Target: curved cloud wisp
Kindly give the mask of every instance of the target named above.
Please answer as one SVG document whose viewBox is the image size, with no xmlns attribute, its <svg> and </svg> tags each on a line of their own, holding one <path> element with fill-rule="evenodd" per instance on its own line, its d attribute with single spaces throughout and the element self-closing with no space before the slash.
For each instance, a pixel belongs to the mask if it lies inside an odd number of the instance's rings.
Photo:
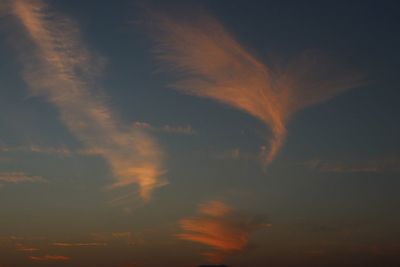
<svg viewBox="0 0 400 267">
<path fill-rule="evenodd" d="M 179 19 L 179 16 L 171 16 L 157 12 L 149 12 L 150 29 L 153 37 L 159 45 L 156 51 L 157 57 L 172 69 L 180 73 L 183 78 L 174 84 L 175 88 L 189 94 L 212 99 L 248 113 L 270 127 L 272 134 L 268 139 L 269 150 L 262 149 L 262 158 L 265 165 L 269 164 L 276 156 L 283 144 L 287 133 L 286 124 L 291 115 L 297 111 L 329 99 L 342 91 L 361 85 L 361 76 L 325 62 L 321 57 L 306 53 L 288 63 L 286 67 L 275 70 L 260 61 L 252 55 L 212 16 L 205 14 L 190 16 L 191 20 Z"/>
<path fill-rule="evenodd" d="M 203 244 L 211 247 L 216 251 L 204 253 L 203 254 L 211 263 L 222 263 L 223 259 L 229 254 L 240 252 L 245 249 L 249 241 L 249 236 L 253 231 L 269 227 L 272 225 L 263 223 L 263 221 L 251 216 L 240 214 L 222 202 L 218 201 L 211 201 L 199 206 L 199 210 L 200 216 L 192 218 L 184 218 L 179 222 L 180 226 L 185 232 L 177 235 L 178 238 Z"/>
<path fill-rule="evenodd" d="M 68 128 L 89 150 L 105 159 L 111 168 L 115 179 L 114 187 L 138 184 L 140 196 L 144 199 L 149 199 L 154 189 L 165 184 L 160 178 L 163 173 L 161 161 L 162 154 L 159 147 L 153 138 L 142 130 L 125 127 L 121 124 L 113 112 L 104 102 L 104 97 L 100 96 L 101 90 L 94 88 L 96 79 L 100 71 L 97 66 L 101 65 L 101 61 L 87 50 L 80 40 L 79 31 L 77 25 L 69 19 L 50 12 L 48 6 L 42 1 L 16 0 L 10 2 L 11 11 L 20 22 L 28 35 L 32 46 L 28 53 L 21 51 L 24 69 L 24 78 L 33 93 L 45 96 L 49 102 L 56 106 L 64 123 Z"/>
</svg>

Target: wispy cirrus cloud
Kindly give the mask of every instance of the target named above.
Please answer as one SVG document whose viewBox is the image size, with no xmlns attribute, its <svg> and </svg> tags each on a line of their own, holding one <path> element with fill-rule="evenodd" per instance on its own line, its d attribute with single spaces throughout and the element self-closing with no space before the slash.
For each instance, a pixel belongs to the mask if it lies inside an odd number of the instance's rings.
<svg viewBox="0 0 400 267">
<path fill-rule="evenodd" d="M 134 124 L 134 128 L 150 130 L 154 132 L 159 132 L 171 134 L 193 135 L 197 133 L 190 125 L 182 126 L 177 126 L 165 125 L 158 127 L 152 125 L 146 122 L 135 122 Z"/>
<path fill-rule="evenodd" d="M 387 158 L 385 159 L 378 159 L 361 162 L 360 161 L 356 162 L 333 162 L 325 161 L 317 159 L 308 161 L 303 164 L 309 168 L 314 169 L 321 172 L 342 173 L 400 173 L 400 159 L 396 158 Z"/>
<path fill-rule="evenodd" d="M 70 149 L 66 147 L 46 147 L 35 145 L 30 145 L 28 146 L 18 146 L 14 147 L 8 146 L 1 146 L 0 148 L 0 152 L 7 153 L 36 153 L 52 155 L 61 156 L 70 156 L 76 154 L 85 154 L 85 152 L 83 151 L 73 151 Z"/>
<path fill-rule="evenodd" d="M 24 79 L 32 92 L 43 96 L 58 109 L 61 118 L 70 131 L 82 142 L 86 149 L 104 158 L 111 168 L 115 179 L 112 187 L 121 187 L 135 184 L 139 186 L 140 196 L 144 199 L 149 199 L 154 189 L 167 183 L 160 178 L 164 173 L 162 162 L 162 152 L 156 141 L 145 131 L 124 126 L 105 102 L 105 98 L 98 88 L 97 78 L 101 71 L 102 60 L 87 49 L 81 40 L 78 25 L 70 19 L 50 11 L 44 1 L 20 0 L 8 1 L 12 13 L 18 19 L 25 30 L 32 46 L 26 51 L 20 51 L 23 67 Z"/>
<path fill-rule="evenodd" d="M 61 255 L 45 255 L 41 256 L 29 256 L 29 259 L 33 261 L 66 261 L 70 260 L 70 257 Z"/>
<path fill-rule="evenodd" d="M 219 201 L 211 201 L 199 206 L 199 217 L 185 218 L 179 222 L 180 226 L 184 232 L 177 235 L 178 238 L 195 242 L 210 246 L 216 251 L 202 253 L 211 263 L 221 263 L 226 256 L 230 254 L 239 252 L 245 249 L 249 241 L 250 234 L 257 230 L 271 227 L 271 225 L 266 223 L 260 218 L 239 213 L 224 203 Z"/>
<path fill-rule="evenodd" d="M 6 172 L 4 173 L 0 173 L 0 184 L 5 183 L 10 183 L 14 184 L 25 183 L 39 182 L 42 183 L 47 181 L 47 180 L 40 176 L 34 176 L 26 174 L 22 172 Z"/>
<path fill-rule="evenodd" d="M 346 90 L 362 85 L 361 75 L 327 61 L 323 57 L 310 53 L 305 53 L 291 61 L 283 67 L 275 68 L 262 62 L 251 54 L 213 17 L 205 12 L 191 15 L 183 14 L 168 15 L 157 11 L 150 11 L 147 16 L 152 37 L 157 41 L 159 45 L 156 50 L 156 56 L 169 67 L 184 77 L 172 86 L 186 93 L 201 97 L 209 98 L 224 104 L 241 110 L 257 118 L 270 127 L 272 134 L 268 139 L 269 148 L 262 146 L 261 153 L 264 164 L 269 164 L 276 156 L 283 144 L 287 133 L 286 125 L 290 117 L 296 112 L 307 107 L 323 102 Z"/>
</svg>

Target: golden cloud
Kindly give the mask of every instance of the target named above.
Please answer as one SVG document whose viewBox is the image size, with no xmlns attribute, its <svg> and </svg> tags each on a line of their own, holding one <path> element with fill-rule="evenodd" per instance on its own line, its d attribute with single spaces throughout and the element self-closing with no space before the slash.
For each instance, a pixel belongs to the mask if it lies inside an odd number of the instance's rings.
<svg viewBox="0 0 400 267">
<path fill-rule="evenodd" d="M 157 41 L 156 55 L 159 60 L 178 73 L 181 78 L 173 87 L 188 94 L 211 99 L 243 111 L 251 115 L 270 127 L 272 134 L 268 139 L 269 147 L 262 146 L 261 151 L 263 162 L 268 165 L 276 156 L 283 144 L 287 132 L 286 125 L 290 117 L 297 111 L 327 100 L 342 92 L 358 86 L 363 83 L 360 75 L 326 60 L 321 56 L 310 53 L 305 53 L 290 61 L 284 67 L 274 68 L 265 64 L 246 50 L 218 20 L 204 12 L 189 16 L 169 15 L 155 11 L 147 13 L 149 27 L 153 38 Z"/>
<path fill-rule="evenodd" d="M 199 206 L 199 217 L 185 218 L 179 221 L 180 226 L 184 232 L 177 235 L 178 238 L 195 242 L 210 246 L 216 251 L 202 253 L 211 263 L 221 263 L 224 258 L 229 254 L 239 252 L 245 249 L 249 241 L 250 234 L 257 230 L 271 227 L 271 225 L 265 223 L 261 220 L 253 216 L 246 215 L 239 213 L 224 203 L 219 201 L 211 201 Z"/>
<path fill-rule="evenodd" d="M 32 47 L 30 51 L 21 51 L 25 80 L 32 92 L 46 97 L 48 101 L 58 108 L 61 118 L 70 131 L 82 142 L 86 149 L 104 158 L 111 168 L 115 179 L 114 187 L 138 184 L 140 196 L 144 199 L 149 199 L 154 189 L 167 184 L 160 178 L 164 172 L 162 165 L 162 152 L 156 140 L 142 130 L 124 126 L 118 119 L 104 100 L 102 93 L 94 82 L 101 71 L 102 59 L 90 52 L 84 45 L 80 37 L 78 25 L 68 18 L 50 12 L 48 6 L 42 1 L 16 0 L 10 2 L 13 14 L 19 19 L 30 40 Z"/>
</svg>

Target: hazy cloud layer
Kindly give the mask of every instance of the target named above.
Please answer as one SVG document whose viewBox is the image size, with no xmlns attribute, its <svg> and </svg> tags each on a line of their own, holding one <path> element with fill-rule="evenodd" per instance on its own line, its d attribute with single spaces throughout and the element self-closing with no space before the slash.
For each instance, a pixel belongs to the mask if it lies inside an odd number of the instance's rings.
<svg viewBox="0 0 400 267">
<path fill-rule="evenodd" d="M 251 233 L 257 230 L 270 227 L 272 225 L 264 223 L 262 219 L 239 213 L 220 201 L 212 201 L 199 206 L 199 216 L 191 218 L 184 218 L 179 222 L 180 226 L 184 232 L 177 235 L 178 238 L 195 242 L 210 246 L 214 251 L 202 254 L 212 263 L 221 263 L 226 256 L 232 253 L 236 253 L 244 250 L 248 243 Z"/>
<path fill-rule="evenodd" d="M 32 182 L 46 182 L 46 181 L 43 177 L 39 176 L 34 176 L 28 175 L 22 172 L 8 172 L 4 173 L 0 173 L 0 184 L 5 183 L 12 183 L 14 184 Z"/>
<path fill-rule="evenodd" d="M 178 72 L 182 78 L 173 85 L 177 89 L 189 94 L 212 99 L 241 110 L 257 118 L 270 127 L 272 135 L 267 138 L 269 144 L 268 149 L 263 146 L 261 150 L 263 162 L 267 164 L 273 160 L 283 144 L 286 134 L 286 124 L 291 115 L 299 110 L 327 100 L 339 93 L 357 86 L 361 84 L 361 77 L 320 57 L 307 52 L 292 60 L 284 66 L 273 68 L 265 64 L 251 54 L 213 17 L 205 13 L 191 14 L 179 14 L 167 15 L 156 11 L 147 13 L 152 36 L 159 44 L 156 51 L 157 57 L 173 70 Z"/>
<path fill-rule="evenodd" d="M 148 199 L 155 188 L 166 184 L 159 178 L 164 172 L 161 162 L 162 152 L 153 138 L 142 130 L 131 127 L 124 127 L 112 111 L 106 104 L 101 90 L 97 88 L 96 79 L 101 70 L 97 66 L 102 66 L 102 60 L 90 53 L 80 40 L 78 25 L 69 19 L 49 11 L 49 7 L 42 1 L 16 0 L 11 2 L 11 11 L 20 22 L 28 35 L 32 46 L 29 51 L 20 51 L 22 60 L 25 80 L 32 92 L 46 97 L 48 101 L 58 108 L 60 116 L 67 127 L 85 146 L 89 150 L 104 158 L 110 166 L 116 180 L 113 187 L 126 186 L 133 184 L 139 185 L 140 196 L 144 199 Z"/>
</svg>

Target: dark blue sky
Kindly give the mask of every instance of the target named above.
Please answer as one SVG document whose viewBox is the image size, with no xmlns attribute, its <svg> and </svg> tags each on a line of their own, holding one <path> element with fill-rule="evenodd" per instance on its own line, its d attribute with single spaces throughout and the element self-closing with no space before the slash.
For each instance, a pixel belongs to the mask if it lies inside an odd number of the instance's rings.
<svg viewBox="0 0 400 267">
<path fill-rule="evenodd" d="M 399 1 L 155 1 L 77 1 L 55 0 L 43 1 L 47 7 L 31 8 L 42 1 L 17 0 L 0 2 L 0 218 L 0 266 L 60 266 L 155 267 L 170 264 L 178 266 L 195 266 L 204 261 L 221 257 L 231 266 L 398 266 L 400 262 L 399 202 L 400 144 L 399 65 Z M 188 29 L 208 35 L 207 25 L 223 25 L 223 31 L 215 43 L 223 52 L 230 49 L 221 36 L 226 33 L 248 54 L 272 70 L 282 68 L 304 52 L 327 57 L 324 68 L 332 66 L 339 71 L 363 74 L 363 83 L 326 100 L 299 110 L 283 120 L 287 134 L 279 151 L 267 167 L 260 156 L 260 146 L 269 151 L 277 122 L 267 116 L 267 120 L 223 95 L 219 99 L 198 92 L 199 97 L 173 89 L 170 85 L 188 74 L 169 71 L 156 57 L 157 41 L 146 26 L 154 10 L 165 13 L 170 21 L 187 21 Z M 205 242 L 204 235 L 196 239 L 188 226 L 208 228 L 211 223 L 216 236 Z M 209 13 L 216 22 L 195 23 L 197 14 Z M 193 49 L 177 45 L 193 54 L 208 50 L 195 42 Z M 191 31 L 176 34 L 182 44 Z M 210 68 L 221 63 L 210 56 Z M 327 72 L 326 81 L 337 77 Z M 255 72 L 251 70 L 244 75 L 247 79 Z M 322 93 L 327 89 L 321 86 L 316 92 Z"/>
</svg>

